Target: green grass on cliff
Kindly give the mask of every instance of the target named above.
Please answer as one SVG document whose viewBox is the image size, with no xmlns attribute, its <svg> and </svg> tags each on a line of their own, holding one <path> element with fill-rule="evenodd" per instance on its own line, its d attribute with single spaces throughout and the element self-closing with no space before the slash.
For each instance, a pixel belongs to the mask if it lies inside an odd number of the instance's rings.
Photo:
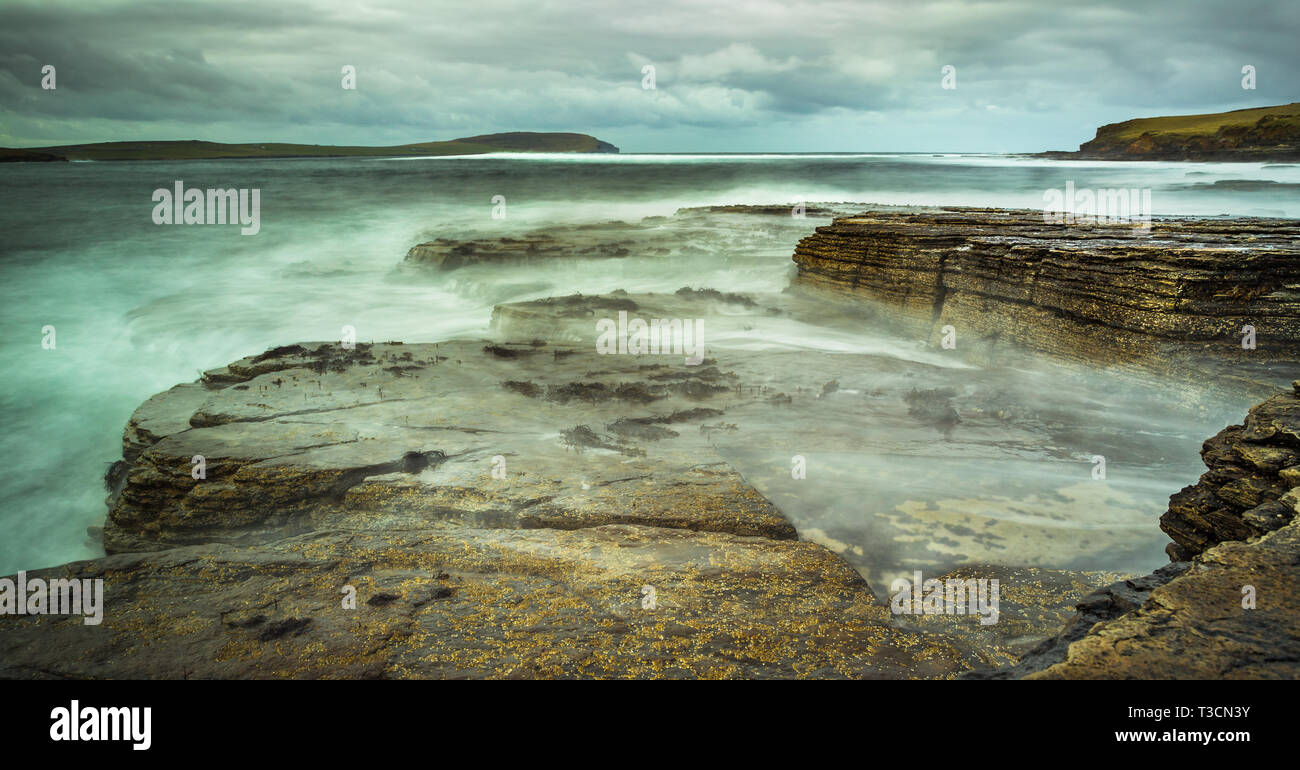
<svg viewBox="0 0 1300 770">
<path fill-rule="evenodd" d="M 1213 135 L 1222 127 L 1242 126 L 1247 127 L 1253 126 L 1262 118 L 1268 115 L 1300 121 L 1300 102 L 1285 105 L 1246 109 L 1222 113 L 1144 118 L 1140 118 L 1104 126 L 1098 130 L 1098 137 L 1111 141 L 1135 141 L 1144 134 L 1189 136 L 1204 135 Z"/>
</svg>

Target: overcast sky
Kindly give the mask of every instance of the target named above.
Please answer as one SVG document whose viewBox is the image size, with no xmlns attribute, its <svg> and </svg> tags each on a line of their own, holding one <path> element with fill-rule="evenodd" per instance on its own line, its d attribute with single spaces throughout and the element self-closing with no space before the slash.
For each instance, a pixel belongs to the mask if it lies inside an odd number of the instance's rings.
<svg viewBox="0 0 1300 770">
<path fill-rule="evenodd" d="M 509 130 L 572 131 L 592 134 L 630 151 L 1029 151 L 1077 148 L 1101 124 L 1142 116 L 1216 111 L 1300 101 L 1300 2 L 1239 0 L 928 2 L 625 0 L 487 0 L 362 2 L 116 0 L 0 2 L 0 146 L 23 146 L 131 139 L 191 139 L 349 144 L 398 144 Z M 56 66 L 56 90 L 41 90 L 41 67 Z M 356 90 L 341 88 L 343 65 L 357 67 Z M 1242 89 L 1244 65 L 1256 67 L 1257 90 Z M 956 68 L 956 89 L 941 88 L 943 66 Z M 642 67 L 654 64 L 656 89 L 643 89 Z"/>
</svg>

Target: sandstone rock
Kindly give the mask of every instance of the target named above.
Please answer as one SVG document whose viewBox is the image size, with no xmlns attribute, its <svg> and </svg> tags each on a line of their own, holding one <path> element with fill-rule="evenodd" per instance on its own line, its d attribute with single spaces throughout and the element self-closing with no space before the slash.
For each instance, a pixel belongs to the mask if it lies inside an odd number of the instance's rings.
<svg viewBox="0 0 1300 770">
<path fill-rule="evenodd" d="M 1153 590 L 1139 609 L 1099 625 L 1069 646 L 1066 660 L 1033 674 L 1028 678 L 1253 679 L 1300 679 L 1300 573 L 1295 568 L 1300 559 L 1300 525 L 1293 523 L 1250 542 L 1225 542 L 1197 557 L 1187 573 Z M 1251 609 L 1243 605 L 1248 591 L 1256 604 Z"/>
<path fill-rule="evenodd" d="M 887 355 L 722 349 L 692 367 L 679 356 L 601 356 L 592 349 L 593 319 L 622 311 L 653 317 L 705 316 L 710 341 L 749 332 L 775 335 L 816 302 L 687 288 L 671 294 L 559 298 L 498 309 L 496 339 L 420 345 L 301 343 L 247 357 L 147 401 L 129 423 L 104 538 L 110 557 L 38 573 L 107 579 L 105 625 L 84 628 L 76 618 L 4 618 L 4 676 L 949 677 L 969 668 L 1008 662 L 1063 623 L 1068 606 L 1114 574 L 1000 565 L 982 569 L 1007 581 L 1006 623 L 985 629 L 970 618 L 896 618 L 866 580 L 918 565 L 934 576 L 982 557 L 1053 564 L 1145 553 L 1147 524 L 1131 517 L 1122 495 L 1107 509 L 1074 481 L 1077 457 L 1062 442 L 1104 443 L 1122 427 L 1071 408 L 1077 395 L 1061 387 L 1051 415 L 1022 406 L 1041 387 L 1024 376 Z M 1036 493 L 1011 503 L 1005 519 L 951 499 L 952 476 L 938 475 L 939 498 L 913 485 L 917 457 L 933 468 L 935 441 L 969 462 L 992 462 L 1005 481 L 1017 466 L 1032 471 Z M 939 392 L 961 420 L 945 428 L 916 411 L 918 384 Z M 863 444 L 906 470 L 863 477 Z M 816 483 L 791 479 L 790 452 L 811 453 Z M 1069 522 L 1104 508 L 1116 518 L 1083 524 L 1076 539 Z M 358 588 L 356 610 L 342 607 L 340 590 Z M 641 606 L 645 586 L 654 590 L 656 609 Z M 1061 479 L 1042 474 L 1044 461 L 1060 469 Z M 537 332 L 575 344 L 542 343 Z M 809 524 L 802 541 L 791 518 Z"/>
<path fill-rule="evenodd" d="M 1291 502 L 1296 458 L 1300 448 L 1300 397 L 1294 391 L 1279 394 L 1252 408 L 1243 424 L 1226 428 L 1202 446 L 1202 458 L 1209 469 L 1195 485 L 1186 487 L 1171 497 L 1169 509 L 1161 518 L 1161 528 L 1174 540 L 1177 555 L 1185 557 L 1197 554 L 1221 542 L 1245 539 L 1272 531 L 1294 518 L 1295 506 L 1278 502 L 1284 496 Z"/>
<path fill-rule="evenodd" d="M 1300 227 L 1288 220 L 1161 220 L 1152 223 L 1149 235 L 1127 226 L 1094 221 L 1071 225 L 1045 223 L 1042 212 L 946 208 L 917 211 L 875 211 L 838 219 L 800 242 L 793 257 L 799 270 L 795 288 L 879 305 L 902 329 L 938 344 L 947 325 L 955 328 L 959 347 L 983 361 L 999 360 L 1016 348 L 1092 364 L 1130 364 L 1179 373 L 1199 371 L 1206 359 L 1216 362 L 1220 376 L 1260 387 L 1293 378 L 1300 355 L 1300 269 L 1296 245 Z M 1257 348 L 1246 351 L 1241 345 L 1245 324 L 1256 328 Z"/>
<path fill-rule="evenodd" d="M 101 626 L 84 625 L 79 617 L 0 617 L 0 677 L 231 678 L 802 678 L 947 677 L 976 661 L 944 641 L 889 627 L 888 609 L 875 602 L 857 572 L 816 544 L 640 526 L 608 525 L 578 530 L 449 529 L 366 531 L 320 531 L 255 547 L 212 545 L 179 548 L 153 554 L 125 554 L 29 574 L 33 577 L 104 578 L 106 612 Z M 342 606 L 347 585 L 356 589 L 355 610 Z"/>
<path fill-rule="evenodd" d="M 1008 669 L 989 669 L 984 667 L 1016 664 L 1057 639 L 1057 629 L 1075 617 L 1075 609 L 1081 601 L 1088 603 L 1093 589 L 1121 579 L 1120 575 L 1106 572 L 1051 570 L 1028 567 L 1008 567 L 984 564 L 966 566 L 937 577 L 940 581 L 954 580 L 999 580 L 999 613 L 996 623 L 982 625 L 968 614 L 895 616 L 896 627 L 928 633 L 937 641 L 948 641 L 959 649 L 972 649 L 980 658 L 980 668 L 960 674 L 958 678 L 1015 678 L 1004 674 Z M 988 671 L 996 671 L 1000 676 L 988 677 Z"/>
<path fill-rule="evenodd" d="M 501 526 L 575 528 L 610 523 L 637 523 L 792 539 L 795 530 L 771 504 L 751 489 L 713 453 L 698 427 L 712 412 L 702 407 L 735 388 L 736 376 L 713 367 L 657 364 L 644 371 L 638 363 L 597 374 L 600 359 L 591 352 L 533 346 L 459 342 L 437 345 L 361 344 L 349 352 L 330 342 L 291 346 L 233 363 L 226 369 L 239 383 L 168 392 L 141 408 L 128 428 L 128 436 L 156 438 L 145 450 L 131 443 L 134 462 L 111 509 L 104 535 L 110 553 L 206 542 L 258 542 L 320 528 L 326 522 L 367 529 L 420 525 L 467 516 Z M 645 413 L 639 419 L 675 423 L 681 431 L 669 439 L 618 429 L 598 448 L 564 441 L 563 433 L 576 427 L 616 425 L 633 407 Z M 194 457 L 203 457 L 205 479 L 194 479 Z M 140 425 L 171 427 L 166 435 L 142 432 Z M 526 383 L 540 395 L 522 395 L 510 383 Z M 173 411 L 182 403 L 193 412 L 185 422 Z M 491 475 L 495 463 L 507 470 L 499 480 Z M 605 460 L 612 453 L 624 455 L 616 463 Z"/>
<path fill-rule="evenodd" d="M 1017 661 L 1002 668 L 992 669 L 980 669 L 963 673 L 961 679 L 1017 679 L 1040 671 L 1065 659 L 1070 644 L 1082 638 L 1099 623 L 1118 618 L 1139 608 L 1147 599 L 1153 590 L 1186 573 L 1191 565 L 1186 562 L 1176 562 L 1165 566 L 1146 576 L 1120 580 L 1086 595 L 1075 607 L 1063 629 L 1054 636 L 1041 641 Z"/>
</svg>

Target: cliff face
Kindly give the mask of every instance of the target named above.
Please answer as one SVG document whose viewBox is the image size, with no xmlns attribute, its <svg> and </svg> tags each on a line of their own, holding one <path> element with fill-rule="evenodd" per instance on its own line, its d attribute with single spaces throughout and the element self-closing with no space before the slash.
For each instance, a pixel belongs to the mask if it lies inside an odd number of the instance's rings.
<svg viewBox="0 0 1300 770">
<path fill-rule="evenodd" d="M 1050 156 L 1123 160 L 1182 160 L 1247 161 L 1292 160 L 1300 157 L 1300 102 L 1286 105 L 1240 110 L 1223 113 L 1134 119 L 1100 127 L 1093 139 L 1080 145 L 1078 153 L 1045 153 Z"/>
<path fill-rule="evenodd" d="M 878 303 L 886 315 L 910 332 L 938 345 L 946 325 L 954 327 L 957 349 L 988 360 L 1013 347 L 1091 363 L 1166 364 L 1172 360 L 1217 359 L 1241 370 L 1261 364 L 1300 361 L 1300 224 L 1284 220 L 1194 220 L 1153 222 L 1145 235 L 1124 224 L 1045 224 L 1042 212 L 947 208 L 920 212 L 873 211 L 837 220 L 799 243 L 793 258 L 799 269 L 795 287 Z M 1243 326 L 1255 328 L 1256 349 L 1243 349 Z"/>
<path fill-rule="evenodd" d="M 1142 160 L 1165 159 L 1181 160 L 1224 159 L 1260 160 L 1260 156 L 1293 158 L 1300 155 L 1300 114 L 1268 114 L 1260 117 L 1252 124 L 1234 124 L 1220 125 L 1211 133 L 1184 133 L 1164 132 L 1157 125 L 1145 126 L 1141 120 L 1100 127 L 1096 137 L 1080 146 L 1080 153 L 1101 156 L 1124 156 Z"/>
</svg>

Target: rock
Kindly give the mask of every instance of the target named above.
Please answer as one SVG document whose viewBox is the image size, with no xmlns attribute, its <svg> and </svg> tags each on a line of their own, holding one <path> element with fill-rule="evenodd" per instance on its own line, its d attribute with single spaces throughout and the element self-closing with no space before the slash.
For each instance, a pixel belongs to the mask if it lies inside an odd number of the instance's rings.
<svg viewBox="0 0 1300 770">
<path fill-rule="evenodd" d="M 1300 575 L 1295 568 L 1300 559 L 1300 524 L 1294 523 L 1249 542 L 1225 542 L 1199 555 L 1188 572 L 1153 590 L 1137 610 L 1098 625 L 1069 646 L 1066 660 L 1028 676 L 1035 679 L 1095 678 L 1178 679 L 1300 679 Z M 1244 606 L 1249 597 L 1253 606 Z"/>
<path fill-rule="evenodd" d="M 859 575 L 836 556 L 812 543 L 632 525 L 608 525 L 583 529 L 396 529 L 388 531 L 322 531 L 252 547 L 215 544 L 117 556 L 29 573 L 29 577 L 105 579 L 105 610 L 102 626 L 55 616 L 0 616 L 0 677 L 231 678 L 890 678 L 950 676 L 976 662 L 943 640 L 889 627 L 887 608 L 875 602 Z M 348 586 L 355 589 L 355 609 L 344 606 Z"/>
<path fill-rule="evenodd" d="M 1196 555 L 1221 542 L 1241 540 L 1273 531 L 1292 519 L 1295 514 L 1293 489 L 1297 482 L 1296 463 L 1300 455 L 1300 398 L 1293 390 L 1278 394 L 1251 409 L 1243 424 L 1226 428 L 1203 444 L 1201 455 L 1208 469 L 1196 485 L 1186 487 L 1171 497 L 1168 511 L 1161 518 L 1161 528 L 1174 540 L 1180 555 Z"/>
<path fill-rule="evenodd" d="M 983 564 L 966 566 L 940 576 L 939 580 L 1000 580 L 999 615 L 996 623 L 981 625 L 968 615 L 896 615 L 894 624 L 901 628 L 925 632 L 937 640 L 948 641 L 959 649 L 972 649 L 980 658 L 980 668 L 961 673 L 958 678 L 989 678 L 987 666 L 1007 666 L 1018 662 L 1032 651 L 1056 638 L 1057 631 L 1075 616 L 1075 607 L 1096 588 L 1121 579 L 1120 575 L 1108 572 L 1050 570 L 1028 567 L 1010 567 Z M 1000 673 L 1007 669 L 992 669 Z"/>
<path fill-rule="evenodd" d="M 1070 645 L 1082 638 L 1099 623 L 1120 617 L 1141 607 L 1153 590 L 1184 574 L 1192 566 L 1186 562 L 1177 562 L 1166 566 L 1147 576 L 1116 581 L 1087 595 L 1074 607 L 1075 612 L 1067 616 L 1068 621 L 1059 633 L 1040 642 L 1013 664 L 994 669 L 980 669 L 963 673 L 961 679 L 1018 679 L 1039 671 L 1064 660 Z"/>
<path fill-rule="evenodd" d="M 1255 241 L 1225 222 L 1158 223 L 1147 241 L 1107 226 L 1048 229 L 1027 213 L 947 209 L 863 214 L 818 229 L 795 253 L 804 292 L 762 296 L 688 286 L 669 294 L 569 296 L 497 307 L 492 339 L 422 344 L 290 343 L 231 363 L 147 400 L 126 425 L 122 458 L 108 473 L 107 557 L 30 575 L 105 579 L 108 599 L 103 627 L 56 616 L 0 616 L 0 677 L 750 677 L 945 678 L 992 664 L 1018 667 L 982 676 L 1160 676 L 1162 671 L 1288 676 L 1294 661 L 1294 555 L 1300 440 L 1296 392 L 1273 398 L 1202 446 L 1207 474 L 1172 499 L 1162 523 L 1177 563 L 1141 579 L 1161 547 L 1148 487 L 1183 482 L 1196 455 L 1175 429 L 1189 419 L 1182 389 L 1149 389 L 1092 368 L 1099 361 L 1179 367 L 1192 357 L 1220 362 L 1216 378 L 1261 387 L 1295 366 L 1290 225 L 1259 222 Z M 882 586 L 916 568 L 931 576 L 1003 580 L 1003 621 L 986 628 L 967 616 L 892 616 Z M 597 323 L 624 316 L 703 323 L 702 355 L 600 355 Z M 863 334 L 861 326 L 892 318 L 934 343 L 945 324 L 958 327 L 959 349 L 998 359 L 1007 345 L 1089 364 L 995 369 Z M 685 253 L 696 213 L 627 225 L 560 229 L 533 239 L 561 258 L 584 238 L 597 251 L 625 233 Z M 1100 483 L 1090 475 L 1093 453 L 1108 455 L 1145 484 Z M 788 211 L 734 210 L 737 239 L 764 217 L 784 229 Z M 1238 614 L 1226 601 L 1252 575 L 1260 614 Z M 1232 349 L 1243 316 L 1259 326 L 1260 350 Z M 865 307 L 860 315 L 824 301 L 827 290 Z M 1281 657 L 1248 663 L 1270 644 Z M 1124 658 L 1129 640 L 1145 652 L 1139 660 Z M 1097 394 L 1124 400 L 1121 413 Z M 1082 596 L 1079 615 L 1058 631 Z"/>
<path fill-rule="evenodd" d="M 479 263 L 506 264 L 563 257 L 574 258 L 609 258 L 630 256 L 634 242 L 629 239 L 592 239 L 576 243 L 576 239 L 562 239 L 544 232 L 533 232 L 520 237 L 501 237 L 493 239 L 461 240 L 441 238 L 412 247 L 405 258 L 408 263 L 446 271 Z"/>
<path fill-rule="evenodd" d="M 134 461 L 110 514 L 104 542 L 114 556 L 28 574 L 106 580 L 106 613 L 102 627 L 54 616 L 0 618 L 0 675 L 11 677 L 948 677 L 981 661 L 971 647 L 892 626 L 889 611 L 854 568 L 817 543 L 799 542 L 791 524 L 725 461 L 698 427 L 724 413 L 721 394 L 741 385 L 738 375 L 709 364 L 694 366 L 540 345 L 477 341 L 419 345 L 304 343 L 239 360 L 204 385 L 171 390 L 145 403 L 126 429 Z M 356 588 L 355 609 L 342 604 L 347 585 Z M 194 478 L 194 457 L 204 458 L 204 478 Z M 532 389 L 503 387 L 510 380 L 530 382 Z"/>
<path fill-rule="evenodd" d="M 824 221 L 834 213 L 852 210 L 842 204 L 806 207 L 802 217 L 792 216 L 792 206 L 724 206 L 681 209 L 671 216 L 647 217 L 636 223 L 616 221 L 593 224 L 556 224 L 521 234 L 458 238 L 442 237 L 415 245 L 408 252 L 403 267 L 420 270 L 448 271 L 476 265 L 508 265 L 560 259 L 596 259 L 709 255 L 724 247 L 730 254 L 771 248 L 774 235 L 784 235 L 791 244 L 808 229 L 808 217 Z"/>
<path fill-rule="evenodd" d="M 752 326 L 761 335 L 785 328 L 806 300 L 795 297 L 751 297 L 693 287 L 668 294 L 560 298 L 498 308 L 495 339 L 428 344 L 294 343 L 236 361 L 149 400 L 131 417 L 104 538 L 110 557 L 31 574 L 106 579 L 107 604 L 103 627 L 59 617 L 0 618 L 0 676 L 312 677 L 942 677 L 1012 659 L 1059 626 L 1072 602 L 1114 575 L 1001 566 L 986 569 L 1008 581 L 1007 624 L 986 628 L 968 619 L 899 619 L 869 584 L 907 566 L 937 575 L 981 556 L 1050 564 L 1145 553 L 1144 527 L 1127 507 L 1138 503 L 1103 485 L 1077 490 L 1075 458 L 1066 450 L 1044 450 L 1060 431 L 1100 431 L 1084 441 L 1095 445 L 1115 427 L 1090 411 L 1074 414 L 1071 388 L 1058 388 L 1054 416 L 1007 412 L 1040 387 L 1022 373 L 987 372 L 878 355 L 808 350 L 722 350 L 691 366 L 680 356 L 598 355 L 594 319 L 625 312 L 652 317 L 704 318 L 707 340 Z M 1007 480 L 1022 465 L 1033 473 L 1036 493 L 1008 501 L 1010 516 L 972 514 L 932 455 L 943 431 L 951 451 L 974 462 L 984 458 Z M 871 424 L 871 450 L 896 459 L 903 472 L 863 477 L 863 426 Z M 914 487 L 917 457 L 939 470 L 937 499 Z M 797 481 L 789 470 L 792 450 L 812 454 L 815 482 Z M 1066 522 L 1102 509 L 1113 518 L 1081 522 L 1084 544 Z M 346 585 L 357 589 L 355 610 L 342 605 Z M 820 521 L 800 539 L 794 521 Z M 575 344 L 543 343 L 537 331 Z"/>
<path fill-rule="evenodd" d="M 469 520 L 489 526 L 576 528 L 611 523 L 635 523 L 790 539 L 796 534 L 789 522 L 718 457 L 697 429 L 671 435 L 624 429 L 630 417 L 692 427 L 714 412 L 696 410 L 735 387 L 736 376 L 713 367 L 660 364 L 646 371 L 623 356 L 617 369 L 595 372 L 606 360 L 589 351 L 459 341 L 440 345 L 360 344 L 349 352 L 330 342 L 295 345 L 232 363 L 227 370 L 236 383 L 169 391 L 149 401 L 133 418 L 127 431 L 133 464 L 110 511 L 104 545 L 110 553 L 216 541 L 253 543 L 335 525 L 371 529 Z M 597 437 L 592 426 L 614 426 L 608 437 L 576 441 L 571 436 Z M 194 479 L 195 457 L 203 457 L 204 479 Z M 605 459 L 610 452 L 624 455 L 616 464 Z M 186 421 L 177 410 L 183 406 L 193 411 Z M 144 450 L 138 442 L 157 439 Z M 499 464 L 503 478 L 491 476 Z"/>
<path fill-rule="evenodd" d="M 1164 220 L 1153 222 L 1147 236 L 1129 226 L 1092 221 L 1071 225 L 1045 223 L 1043 212 L 945 208 L 902 211 L 874 211 L 837 219 L 800 242 L 793 257 L 799 269 L 794 288 L 883 307 L 882 316 L 905 333 L 921 337 L 938 347 L 950 325 L 956 333 L 956 347 L 980 363 L 1005 362 L 1015 349 L 1093 364 L 1128 364 L 1186 377 L 1188 371 L 1200 374 L 1206 359 L 1216 362 L 1216 373 L 1239 392 L 1243 383 L 1262 389 L 1293 378 L 1300 355 L 1300 226 L 1289 220 Z M 1242 349 L 1244 325 L 1256 328 L 1256 349 Z"/>
<path fill-rule="evenodd" d="M 286 346 L 234 362 L 199 384 L 172 389 L 146 402 L 127 425 L 124 455 L 132 458 L 105 527 L 107 558 L 28 574 L 106 580 L 104 625 L 59 616 L 0 617 L 0 675 L 8 677 L 948 677 L 981 661 L 972 649 L 892 626 L 889 612 L 853 567 L 816 543 L 798 541 L 789 521 L 717 454 L 702 426 L 723 413 L 722 395 L 741 385 L 737 375 L 711 364 L 696 366 L 541 345 L 478 341 L 419 345 L 307 343 Z M 357 588 L 354 609 L 343 604 L 345 586 Z M 714 302 L 707 292 L 689 301 Z"/>
</svg>

